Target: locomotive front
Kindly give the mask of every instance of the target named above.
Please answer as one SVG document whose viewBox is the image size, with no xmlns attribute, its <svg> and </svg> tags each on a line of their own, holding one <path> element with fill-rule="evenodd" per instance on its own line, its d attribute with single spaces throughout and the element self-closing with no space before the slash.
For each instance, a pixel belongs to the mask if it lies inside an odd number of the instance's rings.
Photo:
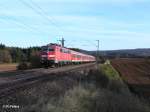
<svg viewBox="0 0 150 112">
<path fill-rule="evenodd" d="M 48 46 L 43 46 L 41 50 L 41 61 L 42 65 L 47 66 L 52 66 L 55 62 L 55 46 L 53 45 L 46 45 Z"/>
</svg>

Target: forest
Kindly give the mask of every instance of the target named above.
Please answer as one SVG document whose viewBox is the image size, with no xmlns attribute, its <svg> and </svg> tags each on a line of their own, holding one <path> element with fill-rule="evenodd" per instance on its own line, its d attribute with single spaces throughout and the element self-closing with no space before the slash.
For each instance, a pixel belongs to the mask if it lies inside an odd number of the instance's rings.
<svg viewBox="0 0 150 112">
<path fill-rule="evenodd" d="M 40 47 L 30 47 L 26 48 L 12 47 L 7 47 L 6 45 L 2 44 L 0 44 L 0 63 L 15 63 L 26 62 L 30 62 L 35 56 L 39 56 Z"/>
</svg>

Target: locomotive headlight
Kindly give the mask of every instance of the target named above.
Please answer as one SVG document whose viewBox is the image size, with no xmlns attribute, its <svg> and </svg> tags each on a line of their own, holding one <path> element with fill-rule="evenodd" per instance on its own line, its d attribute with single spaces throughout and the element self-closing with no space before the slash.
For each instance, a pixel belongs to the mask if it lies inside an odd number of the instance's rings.
<svg viewBox="0 0 150 112">
<path fill-rule="evenodd" d="M 50 58 L 54 58 L 56 56 L 54 55 L 49 55 Z"/>
</svg>

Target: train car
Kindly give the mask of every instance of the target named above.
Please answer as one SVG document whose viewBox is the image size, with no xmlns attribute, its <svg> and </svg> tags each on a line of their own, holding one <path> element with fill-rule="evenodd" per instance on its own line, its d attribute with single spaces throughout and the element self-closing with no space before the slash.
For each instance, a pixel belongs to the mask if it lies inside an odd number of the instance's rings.
<svg viewBox="0 0 150 112">
<path fill-rule="evenodd" d="M 76 64 L 88 62 L 93 62 L 95 61 L 95 57 L 90 55 L 85 54 L 78 52 L 72 50 L 61 46 L 62 45 L 54 44 L 49 44 L 47 45 L 42 47 L 41 52 L 41 63 L 45 66 L 51 66 L 56 65 L 54 66 L 59 66 L 67 64 Z"/>
</svg>

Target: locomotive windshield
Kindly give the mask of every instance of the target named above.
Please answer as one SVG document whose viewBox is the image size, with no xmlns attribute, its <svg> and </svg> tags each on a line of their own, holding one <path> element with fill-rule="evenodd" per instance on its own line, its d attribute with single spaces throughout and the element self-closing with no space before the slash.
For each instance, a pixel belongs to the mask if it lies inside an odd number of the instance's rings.
<svg viewBox="0 0 150 112">
<path fill-rule="evenodd" d="M 48 48 L 48 51 L 54 51 L 54 48 Z"/>
<path fill-rule="evenodd" d="M 47 51 L 48 49 L 48 47 L 44 46 L 43 48 L 42 46 L 42 51 Z"/>
<path fill-rule="evenodd" d="M 42 46 L 42 51 L 46 51 L 44 52 L 50 51 L 54 51 L 54 48 L 49 48 L 51 47 L 44 46 L 43 48 Z"/>
</svg>

